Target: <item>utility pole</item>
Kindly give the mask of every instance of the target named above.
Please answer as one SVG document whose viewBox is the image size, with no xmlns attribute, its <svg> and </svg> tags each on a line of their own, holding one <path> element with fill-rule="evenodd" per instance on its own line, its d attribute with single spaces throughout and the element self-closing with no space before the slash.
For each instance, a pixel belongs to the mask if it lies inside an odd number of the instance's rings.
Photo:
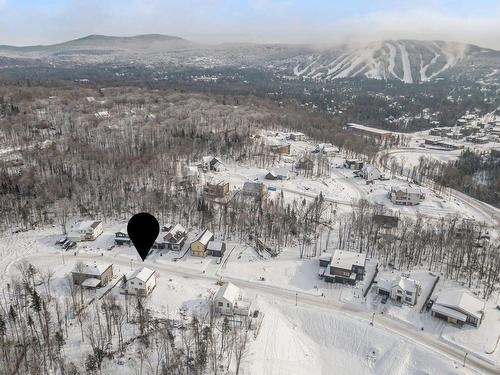
<svg viewBox="0 0 500 375">
<path fill-rule="evenodd" d="M 466 359 L 468 355 L 468 352 L 465 352 L 463 364 L 463 367 L 465 367 Z"/>
<path fill-rule="evenodd" d="M 371 325 L 373 326 L 374 322 L 375 311 L 374 313 L 373 311 L 372 318 L 370 324 Z"/>
<path fill-rule="evenodd" d="M 298 297 L 298 293 L 296 291 L 296 302 L 295 300 L 296 304 L 295 305 L 297 306 Z"/>
</svg>

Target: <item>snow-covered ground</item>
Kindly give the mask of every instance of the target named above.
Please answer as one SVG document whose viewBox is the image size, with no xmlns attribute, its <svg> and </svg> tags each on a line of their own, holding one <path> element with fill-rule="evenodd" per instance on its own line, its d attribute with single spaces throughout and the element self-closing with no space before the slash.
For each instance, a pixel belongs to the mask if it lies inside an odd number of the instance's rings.
<svg viewBox="0 0 500 375">
<path fill-rule="evenodd" d="M 67 284 L 66 276 L 78 261 L 113 262 L 117 277 L 144 264 L 159 272 L 158 284 L 149 300 L 149 305 L 158 316 L 178 317 L 180 308 L 185 308 L 189 314 L 206 314 L 206 297 L 217 290 L 216 282 L 220 277 L 241 286 L 245 297 L 253 301 L 253 308 L 258 308 L 264 315 L 263 324 L 255 341 L 251 343 L 244 367 L 245 374 L 304 373 L 328 373 L 333 368 L 342 373 L 349 370 L 354 374 L 445 373 L 472 373 L 469 368 L 463 369 L 459 361 L 445 357 L 399 333 L 400 321 L 417 337 L 420 327 L 424 325 L 426 334 L 453 347 L 473 352 L 491 362 L 500 362 L 498 349 L 493 355 L 482 354 L 486 349 L 491 350 L 495 331 L 500 318 L 500 314 L 490 303 L 484 322 L 479 330 L 469 328 L 457 329 L 432 317 L 426 312 L 419 314 L 418 307 L 401 307 L 387 305 L 384 315 L 380 315 L 369 294 L 366 301 L 362 296 L 362 284 L 353 287 L 326 283 L 318 278 L 318 259 L 299 260 L 297 247 L 291 247 L 274 259 L 262 259 L 246 244 L 229 243 L 227 261 L 220 264 L 210 257 L 201 260 L 187 254 L 176 262 L 171 261 L 178 253 L 155 254 L 142 263 L 131 246 L 116 247 L 110 251 L 104 250 L 112 243 L 114 231 L 121 227 L 123 223 L 105 223 L 105 233 L 93 242 L 80 243 L 75 251 L 63 252 L 54 243 L 60 236 L 60 228 L 53 227 L 5 236 L 0 240 L 0 267 L 3 280 L 17 273 L 17 264 L 24 258 L 42 270 L 50 268 L 55 272 L 52 289 L 55 293 Z M 75 328 L 74 339 L 69 342 L 67 352 L 78 360 L 86 349 L 79 341 L 79 332 Z M 423 283 L 422 297 L 430 286 L 430 279 L 422 270 L 411 274 Z M 376 314 L 374 327 L 369 324 L 372 312 Z M 117 286 L 111 292 L 118 294 Z M 389 272 L 382 270 L 379 276 Z M 390 319 L 393 323 L 386 329 Z"/>
</svg>

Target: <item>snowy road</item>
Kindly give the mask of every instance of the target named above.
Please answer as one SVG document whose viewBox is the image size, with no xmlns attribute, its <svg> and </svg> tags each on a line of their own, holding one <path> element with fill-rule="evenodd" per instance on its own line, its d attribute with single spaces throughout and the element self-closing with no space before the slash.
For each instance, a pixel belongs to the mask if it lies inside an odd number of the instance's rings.
<svg viewBox="0 0 500 375">
<path fill-rule="evenodd" d="M 276 286 L 263 284 L 257 281 L 253 282 L 224 276 L 224 281 L 230 281 L 241 288 L 259 295 L 270 297 L 275 301 L 292 306 L 295 305 L 296 298 L 301 306 L 306 306 L 331 312 L 335 311 L 350 319 L 354 319 L 369 326 L 373 313 L 352 308 L 336 299 L 327 299 L 327 298 Z M 427 332 L 417 331 L 389 318 L 379 315 L 375 315 L 374 325 L 383 328 L 404 339 L 440 354 L 458 363 L 463 362 L 464 352 L 451 346 L 440 340 L 435 336 Z M 214 275 L 204 274 L 198 271 L 179 267 L 177 263 L 168 264 L 145 261 L 144 263 L 136 259 L 131 261 L 130 258 L 113 256 L 103 253 L 103 255 L 79 254 L 75 256 L 68 256 L 68 258 L 84 261 L 107 261 L 125 267 L 146 265 L 151 268 L 161 272 L 165 272 L 180 277 L 197 280 L 209 280 L 215 283 L 219 277 Z M 500 368 L 470 354 L 467 359 L 467 367 L 485 374 L 499 374 Z M 33 262 L 37 258 L 46 258 L 48 254 L 33 254 L 25 257 Z"/>
</svg>

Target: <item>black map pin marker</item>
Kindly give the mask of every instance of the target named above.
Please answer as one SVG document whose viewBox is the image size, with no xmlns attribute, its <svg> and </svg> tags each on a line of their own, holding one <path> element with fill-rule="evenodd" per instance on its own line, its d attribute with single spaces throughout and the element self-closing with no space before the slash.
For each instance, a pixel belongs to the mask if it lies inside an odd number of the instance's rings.
<svg viewBox="0 0 500 375">
<path fill-rule="evenodd" d="M 144 261 L 155 241 L 160 231 L 160 227 L 156 218 L 150 214 L 145 212 L 134 215 L 129 221 L 127 227 L 127 231 L 130 238 L 143 261 Z"/>
</svg>

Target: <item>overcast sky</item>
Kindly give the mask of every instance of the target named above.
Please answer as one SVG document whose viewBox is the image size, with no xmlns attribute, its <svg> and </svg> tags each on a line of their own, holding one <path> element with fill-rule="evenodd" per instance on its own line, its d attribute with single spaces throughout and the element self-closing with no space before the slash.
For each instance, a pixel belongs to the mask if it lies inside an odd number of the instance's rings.
<svg viewBox="0 0 500 375">
<path fill-rule="evenodd" d="M 262 42 L 321 43 L 362 42 L 386 39 L 438 39 L 474 43 L 482 46 L 500 49 L 500 0 L 353 0 L 347 1 L 329 0 L 72 0 L 0 0 L 0 44 L 25 45 L 58 43 L 90 34 L 118 35 L 122 36 L 152 33 L 173 35 L 200 42 Z"/>
</svg>

